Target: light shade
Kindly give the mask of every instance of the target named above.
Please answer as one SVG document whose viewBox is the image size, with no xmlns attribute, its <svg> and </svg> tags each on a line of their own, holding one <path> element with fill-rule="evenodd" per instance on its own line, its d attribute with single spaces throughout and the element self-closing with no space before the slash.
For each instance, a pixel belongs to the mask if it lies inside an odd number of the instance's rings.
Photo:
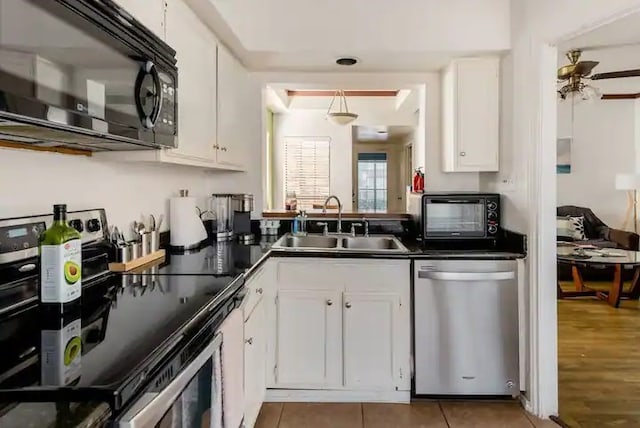
<svg viewBox="0 0 640 428">
<path fill-rule="evenodd" d="M 358 115 L 354 113 L 344 112 L 335 112 L 333 113 L 328 113 L 327 116 L 328 119 L 339 125 L 346 125 L 354 121 L 358 118 Z"/>
<path fill-rule="evenodd" d="M 618 190 L 640 190 L 640 174 L 632 173 L 624 173 L 622 174 L 617 174 L 615 181 L 615 188 Z"/>
</svg>

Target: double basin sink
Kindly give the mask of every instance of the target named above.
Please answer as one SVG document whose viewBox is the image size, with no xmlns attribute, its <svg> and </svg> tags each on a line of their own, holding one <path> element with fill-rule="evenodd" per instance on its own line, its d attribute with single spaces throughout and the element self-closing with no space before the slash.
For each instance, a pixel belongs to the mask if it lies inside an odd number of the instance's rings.
<svg viewBox="0 0 640 428">
<path fill-rule="evenodd" d="M 333 235 L 315 235 L 311 234 L 304 236 L 294 236 L 290 234 L 286 234 L 273 245 L 271 249 L 292 250 L 318 250 L 344 252 L 397 253 L 403 253 L 408 252 L 407 248 L 396 238 L 392 236 L 379 236 L 355 237 L 348 235 L 339 234 Z"/>
</svg>

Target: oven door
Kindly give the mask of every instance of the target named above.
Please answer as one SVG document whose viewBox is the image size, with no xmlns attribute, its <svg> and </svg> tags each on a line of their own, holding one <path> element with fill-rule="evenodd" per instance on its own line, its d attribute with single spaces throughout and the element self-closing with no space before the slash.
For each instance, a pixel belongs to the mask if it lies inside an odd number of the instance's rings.
<svg viewBox="0 0 640 428">
<path fill-rule="evenodd" d="M 207 347 L 165 387 L 157 392 L 147 392 L 122 415 L 119 420 L 119 428 L 165 428 L 222 427 L 222 400 L 221 355 L 222 335 L 218 333 Z"/>
<path fill-rule="evenodd" d="M 56 142 L 94 151 L 154 148 L 157 144 L 175 146 L 175 84 L 177 77 L 172 50 L 110 1 L 66 0 L 13 0 L 0 2 L 0 134 L 29 143 L 52 145 Z"/>
<path fill-rule="evenodd" d="M 468 197 L 455 197 L 425 197 L 423 201 L 424 205 L 423 209 L 424 235 L 425 239 L 452 238 L 482 238 L 486 237 L 486 206 L 484 198 Z"/>
</svg>

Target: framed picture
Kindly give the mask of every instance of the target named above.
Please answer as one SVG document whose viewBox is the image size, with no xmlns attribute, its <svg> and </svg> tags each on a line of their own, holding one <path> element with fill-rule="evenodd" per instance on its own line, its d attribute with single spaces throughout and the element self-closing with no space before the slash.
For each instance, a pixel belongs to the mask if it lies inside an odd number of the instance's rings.
<svg viewBox="0 0 640 428">
<path fill-rule="evenodd" d="M 567 137 L 563 138 L 557 138 L 557 174 L 571 174 L 571 148 L 572 138 Z"/>
</svg>

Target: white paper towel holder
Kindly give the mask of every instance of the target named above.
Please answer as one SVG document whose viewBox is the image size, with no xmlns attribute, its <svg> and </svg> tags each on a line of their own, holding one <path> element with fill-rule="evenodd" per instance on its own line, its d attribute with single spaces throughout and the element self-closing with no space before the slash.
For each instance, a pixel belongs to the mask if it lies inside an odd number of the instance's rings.
<svg viewBox="0 0 640 428">
<path fill-rule="evenodd" d="M 188 250 L 200 247 L 207 239 L 207 233 L 204 225 L 197 212 L 197 208 L 195 202 L 195 198 L 191 198 L 187 189 L 180 189 L 179 197 L 170 199 L 170 248 L 173 250 Z"/>
</svg>

